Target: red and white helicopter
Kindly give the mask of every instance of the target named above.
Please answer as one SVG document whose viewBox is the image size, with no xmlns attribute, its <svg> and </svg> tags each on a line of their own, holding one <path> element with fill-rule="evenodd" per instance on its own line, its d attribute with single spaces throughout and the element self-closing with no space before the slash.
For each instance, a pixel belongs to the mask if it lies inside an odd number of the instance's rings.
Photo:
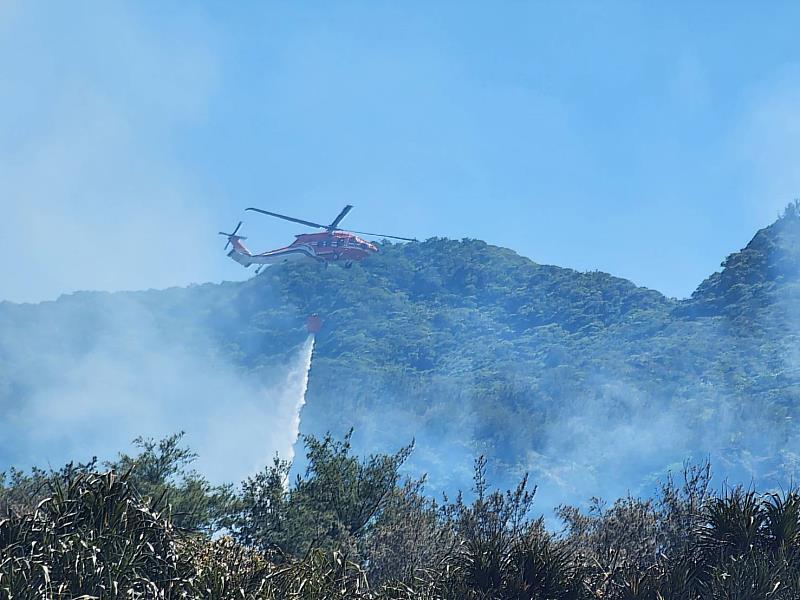
<svg viewBox="0 0 800 600">
<path fill-rule="evenodd" d="M 269 265 L 297 261 L 315 261 L 326 265 L 330 263 L 342 264 L 349 269 L 354 261 L 359 261 L 378 251 L 378 247 L 372 243 L 361 238 L 357 234 L 408 241 L 418 241 L 414 239 L 366 232 L 348 232 L 339 228 L 339 224 L 354 206 L 348 204 L 328 226 L 287 216 L 252 207 L 245 209 L 311 227 L 325 230 L 325 232 L 296 235 L 295 241 L 289 246 L 255 255 L 241 243 L 246 237 L 236 235 L 242 224 L 241 220 L 232 233 L 218 232 L 228 238 L 225 249 L 232 245 L 229 257 L 246 267 L 255 264 L 259 264 L 257 272 L 265 265 Z"/>
</svg>

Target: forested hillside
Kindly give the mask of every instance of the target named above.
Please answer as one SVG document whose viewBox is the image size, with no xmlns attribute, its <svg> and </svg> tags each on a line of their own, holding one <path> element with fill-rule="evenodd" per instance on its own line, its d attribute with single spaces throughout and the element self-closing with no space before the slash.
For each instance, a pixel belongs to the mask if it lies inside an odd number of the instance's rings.
<svg viewBox="0 0 800 600">
<path fill-rule="evenodd" d="M 95 365 L 119 358 L 101 377 L 130 377 L 132 391 L 148 373 L 173 373 L 169 362 L 185 355 L 193 358 L 180 369 L 197 373 L 197 357 L 234 375 L 257 379 L 284 363 L 305 338 L 304 317 L 318 312 L 326 321 L 318 337 L 301 431 L 319 435 L 329 430 L 339 436 L 354 426 L 353 442 L 359 450 L 384 451 L 417 441 L 408 469 L 429 473 L 435 489 L 468 485 L 474 455 L 487 454 L 492 475 L 509 482 L 528 470 L 536 483 L 548 483 L 556 505 L 560 496 L 616 495 L 641 489 L 686 458 L 710 457 L 722 474 L 747 482 L 753 477 L 769 485 L 794 474 L 798 445 L 796 422 L 800 408 L 797 334 L 800 279 L 800 215 L 793 204 L 776 223 L 760 231 L 742 251 L 735 253 L 686 300 L 675 300 L 611 275 L 543 265 L 477 240 L 431 239 L 421 243 L 384 245 L 378 255 L 348 270 L 307 265 L 270 268 L 246 282 L 116 294 L 85 292 L 36 305 L 0 304 L 0 412 L 3 424 L 0 458 L 13 463 L 20 455 L 19 430 L 32 406 L 41 411 L 42 386 L 65 389 L 64 370 L 73 370 L 83 386 L 92 379 Z M 236 412 L 236 398 L 221 385 L 200 388 L 213 398 L 198 398 L 196 413 L 218 404 Z M 112 424 L 116 398 L 108 396 L 91 406 Z M 146 372 L 138 362 L 155 345 L 164 355 L 148 360 Z M 167 410 L 171 398 L 159 399 L 159 409 Z M 128 361 L 138 373 L 123 375 Z M 90 389 L 102 396 L 103 382 Z M 143 430 L 152 416 L 142 413 Z"/>
</svg>

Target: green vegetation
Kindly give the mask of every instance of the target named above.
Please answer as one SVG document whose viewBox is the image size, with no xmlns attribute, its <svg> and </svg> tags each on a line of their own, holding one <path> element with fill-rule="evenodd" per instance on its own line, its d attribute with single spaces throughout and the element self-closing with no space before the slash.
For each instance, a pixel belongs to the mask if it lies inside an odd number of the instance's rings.
<svg viewBox="0 0 800 600">
<path fill-rule="evenodd" d="M 113 421 L 113 405 L 102 386 L 86 408 L 68 384 L 117 382 L 119 360 L 135 374 L 125 391 L 154 374 L 200 377 L 203 369 L 256 378 L 297 350 L 307 313 L 323 314 L 303 419 L 306 459 L 293 466 L 279 459 L 238 487 L 213 485 L 190 467 L 195 457 L 175 435 L 160 441 L 138 439 L 135 452 L 105 463 L 72 464 L 58 471 L 12 470 L 0 480 L 0 598 L 138 597 L 143 598 L 643 599 L 800 598 L 800 498 L 796 491 L 762 494 L 736 487 L 715 492 L 706 468 L 687 466 L 680 481 L 655 482 L 687 457 L 709 456 L 730 481 L 790 481 L 798 466 L 800 245 L 800 205 L 792 205 L 685 300 L 671 299 L 609 275 L 544 266 L 479 241 L 433 239 L 419 244 L 385 245 L 379 255 L 349 270 L 298 266 L 270 269 L 246 282 L 122 294 L 80 293 L 38 305 L 0 304 L 0 454 L 8 465 L 22 460 L 38 440 L 21 436 L 20 418 L 32 409 L 55 409 L 64 421 L 76 407 Z M 608 506 L 599 500 L 556 509 L 563 531 L 535 517 L 534 503 L 543 510 L 564 502 L 566 488 L 576 501 L 634 490 Z M 65 389 L 73 394 L 65 406 L 41 404 L 44 394 Z M 474 489 L 466 495 L 452 494 L 472 473 Z M 540 487 L 534 490 L 520 474 L 527 472 Z M 58 435 L 76 437 L 68 425 Z"/>
<path fill-rule="evenodd" d="M 121 356 L 136 369 L 149 369 L 190 352 L 201 356 L 203 364 L 255 377 L 292 356 L 304 337 L 304 316 L 315 311 L 327 321 L 318 338 L 302 425 L 304 433 L 321 436 L 329 430 L 340 436 L 355 427 L 354 448 L 387 451 L 416 438 L 417 450 L 408 462 L 409 471 L 428 472 L 436 486 L 455 489 L 468 481 L 472 456 L 486 454 L 491 474 L 511 486 L 517 474 L 529 471 L 541 480 L 578 464 L 581 478 L 591 472 L 585 493 L 610 481 L 623 457 L 609 454 L 610 436 L 631 438 L 623 428 L 652 431 L 625 456 L 624 484 L 615 491 L 644 490 L 658 474 L 687 457 L 711 456 L 724 474 L 739 482 L 756 478 L 768 485 L 794 475 L 800 462 L 797 425 L 800 406 L 800 313 L 800 216 L 794 203 L 776 223 L 758 232 L 747 247 L 724 260 L 723 269 L 701 284 L 690 299 L 675 300 L 607 274 L 542 265 L 481 241 L 434 239 L 421 243 L 383 246 L 379 254 L 349 270 L 305 265 L 270 268 L 246 282 L 131 293 L 77 293 L 41 305 L 0 304 L 0 454 L 8 463 L 21 462 L 33 453 L 15 435 L 14 417 L 35 404 L 57 373 L 94 372 L 107 366 L 98 356 Z"/>
<path fill-rule="evenodd" d="M 485 460 L 477 460 L 471 500 L 434 501 L 422 494 L 422 481 L 402 481 L 398 470 L 411 448 L 392 455 L 353 456 L 348 440 L 306 438 L 308 471 L 287 487 L 288 465 L 276 458 L 274 465 L 244 483 L 239 494 L 226 487 L 227 503 L 219 504 L 219 492 L 187 470 L 192 454 L 178 445 L 175 435 L 157 444 L 143 443 L 138 457 L 124 456 L 109 472 L 97 473 L 94 463 L 26 477 L 19 472 L 0 488 L 0 498 L 8 513 L 0 521 L 0 598 L 118 598 L 504 600 L 629 600 L 761 598 L 795 600 L 800 594 L 800 496 L 796 491 L 764 495 L 737 487 L 713 494 L 708 467 L 686 467 L 680 484 L 668 478 L 654 499 L 624 498 L 607 507 L 596 499 L 587 512 L 566 505 L 559 510 L 564 532 L 554 535 L 532 514 L 535 494 L 525 479 L 506 493 L 492 490 L 486 480 Z M 204 516 L 189 526 L 176 525 L 177 505 Z M 215 519 L 223 513 L 228 524 L 224 536 L 211 537 Z M 207 509 L 211 504 L 221 509 L 213 516 Z M 191 479 L 197 486 L 174 485 Z"/>
</svg>

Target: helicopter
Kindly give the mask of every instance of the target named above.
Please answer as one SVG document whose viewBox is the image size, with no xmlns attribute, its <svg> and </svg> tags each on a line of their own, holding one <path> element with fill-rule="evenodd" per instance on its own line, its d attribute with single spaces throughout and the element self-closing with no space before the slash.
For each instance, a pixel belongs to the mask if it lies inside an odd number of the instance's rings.
<svg viewBox="0 0 800 600">
<path fill-rule="evenodd" d="M 343 230 L 338 226 L 344 218 L 352 209 L 353 205 L 346 205 L 333 221 L 328 226 L 252 207 L 247 210 L 315 228 L 325 230 L 318 233 L 298 234 L 289 246 L 254 255 L 242 242 L 246 237 L 237 235 L 242 224 L 241 220 L 232 233 L 218 232 L 228 238 L 225 249 L 232 246 L 228 256 L 247 268 L 253 264 L 258 264 L 257 274 L 264 265 L 278 264 L 298 261 L 315 262 L 322 264 L 340 264 L 347 268 L 352 267 L 353 263 L 379 251 L 375 244 L 361 238 L 358 234 L 412 242 L 417 239 L 375 233 Z"/>
</svg>

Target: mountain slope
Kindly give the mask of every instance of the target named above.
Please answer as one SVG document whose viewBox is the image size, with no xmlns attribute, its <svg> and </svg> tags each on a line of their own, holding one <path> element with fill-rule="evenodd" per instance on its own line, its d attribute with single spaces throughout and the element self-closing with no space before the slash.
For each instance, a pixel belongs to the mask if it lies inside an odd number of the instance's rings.
<svg viewBox="0 0 800 600">
<path fill-rule="evenodd" d="M 794 297 L 794 289 L 800 280 L 800 229 L 797 224 L 800 217 L 800 206 L 797 202 L 788 206 L 780 219 L 768 227 L 758 231 L 751 241 L 741 251 L 731 254 L 722 264 L 723 269 L 706 279 L 682 308 L 682 313 L 702 316 L 724 315 L 735 319 L 742 313 L 769 308 L 789 293 Z"/>
<path fill-rule="evenodd" d="M 271 268 L 247 282 L 132 293 L 80 293 L 38 305 L 0 304 L 0 415 L 4 426 L 0 455 L 4 463 L 24 455 L 19 429 L 50 420 L 37 443 L 44 444 L 55 429 L 66 444 L 71 434 L 58 428 L 58 395 L 110 395 L 67 422 L 78 428 L 99 412 L 113 431 L 115 408 L 145 393 L 156 398 L 140 416 L 141 434 L 173 407 L 193 425 L 205 410 L 217 415 L 220 437 L 228 415 L 247 414 L 236 394 L 253 393 L 278 374 L 305 336 L 302 326 L 305 315 L 316 311 L 327 321 L 318 338 L 301 429 L 310 433 L 343 432 L 354 425 L 361 450 L 384 450 L 417 440 L 411 468 L 430 472 L 434 487 L 468 486 L 471 458 L 480 452 L 489 455 L 497 477 L 509 479 L 526 470 L 554 492 L 545 502 L 600 493 L 615 495 L 643 485 L 686 458 L 712 456 L 723 473 L 744 480 L 757 476 L 773 482 L 795 469 L 798 435 L 794 424 L 800 409 L 796 307 L 800 261 L 800 218 L 794 206 L 778 222 L 759 232 L 745 249 L 733 255 L 687 300 L 679 302 L 605 273 L 585 273 L 543 265 L 476 240 L 433 239 L 417 244 L 383 246 L 382 253 L 349 270 L 299 266 Z M 264 399 L 248 421 L 272 420 L 272 400 Z M 212 372 L 226 375 L 211 384 L 202 378 Z"/>
</svg>

